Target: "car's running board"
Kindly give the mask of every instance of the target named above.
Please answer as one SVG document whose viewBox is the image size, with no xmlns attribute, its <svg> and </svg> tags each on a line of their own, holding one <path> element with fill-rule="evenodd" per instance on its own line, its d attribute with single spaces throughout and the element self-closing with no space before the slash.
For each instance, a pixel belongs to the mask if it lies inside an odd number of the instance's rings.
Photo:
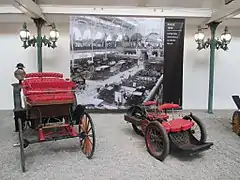
<svg viewBox="0 0 240 180">
<path fill-rule="evenodd" d="M 190 155 L 194 155 L 207 150 L 211 148 L 210 147 L 214 144 L 211 142 L 206 142 L 206 143 L 195 145 L 197 144 L 185 144 L 181 146 L 178 147 L 179 149 L 185 153 L 189 154 Z"/>
</svg>

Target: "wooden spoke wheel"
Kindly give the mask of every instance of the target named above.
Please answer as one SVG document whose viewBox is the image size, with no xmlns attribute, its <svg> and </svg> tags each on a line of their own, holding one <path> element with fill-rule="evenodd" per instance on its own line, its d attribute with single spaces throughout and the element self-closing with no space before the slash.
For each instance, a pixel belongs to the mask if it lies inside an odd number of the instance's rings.
<svg viewBox="0 0 240 180">
<path fill-rule="evenodd" d="M 190 131 L 194 138 L 200 142 L 201 143 L 205 143 L 207 139 L 207 135 L 206 128 L 202 121 L 196 116 L 192 114 L 186 116 L 184 116 L 183 119 L 189 120 L 194 122 L 194 126 L 192 127 Z"/>
<path fill-rule="evenodd" d="M 232 128 L 233 132 L 237 133 L 236 134 L 240 136 L 240 112 L 239 111 L 235 111 L 233 114 L 232 121 Z"/>
<path fill-rule="evenodd" d="M 81 118 L 79 124 L 79 130 L 80 146 L 82 151 L 86 156 L 89 159 L 91 159 L 94 153 L 95 149 L 95 132 L 94 125 L 92 119 L 89 114 L 85 112 Z"/>
<path fill-rule="evenodd" d="M 20 150 L 20 154 L 21 168 L 24 173 L 26 171 L 25 166 L 25 159 L 24 150 L 24 146 L 23 131 L 22 121 L 19 117 L 18 119 L 19 131 L 19 142 Z"/>
<path fill-rule="evenodd" d="M 164 160 L 167 156 L 169 154 L 170 148 L 170 144 L 168 135 L 166 131 L 162 125 L 157 121 L 153 121 L 155 122 L 150 122 L 146 128 L 145 137 L 145 141 L 147 149 L 150 154 L 151 155 L 157 159 L 161 161 L 165 161 Z"/>
</svg>

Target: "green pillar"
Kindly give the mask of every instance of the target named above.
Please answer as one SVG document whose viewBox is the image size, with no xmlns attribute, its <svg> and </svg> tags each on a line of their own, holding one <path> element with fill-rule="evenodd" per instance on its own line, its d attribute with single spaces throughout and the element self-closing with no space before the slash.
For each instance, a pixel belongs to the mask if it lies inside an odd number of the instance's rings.
<svg viewBox="0 0 240 180">
<path fill-rule="evenodd" d="M 41 29 L 42 27 L 37 26 L 37 58 L 38 68 L 38 72 L 42 72 L 42 40 Z"/>
<path fill-rule="evenodd" d="M 42 72 L 42 28 L 45 23 L 46 22 L 42 19 L 41 18 L 37 19 L 34 19 L 34 22 L 37 28 L 37 39 L 36 37 L 37 43 L 36 41 L 37 47 L 37 58 L 38 72 Z"/>
<path fill-rule="evenodd" d="M 216 36 L 216 32 L 217 26 L 221 23 L 215 22 L 213 22 L 209 24 L 209 26 L 211 30 L 211 34 L 210 49 L 210 57 L 209 74 L 209 84 L 208 101 L 208 113 L 211 114 L 213 113 L 213 99 L 214 83 L 214 65 L 215 57 L 216 43 L 215 34 Z"/>
</svg>

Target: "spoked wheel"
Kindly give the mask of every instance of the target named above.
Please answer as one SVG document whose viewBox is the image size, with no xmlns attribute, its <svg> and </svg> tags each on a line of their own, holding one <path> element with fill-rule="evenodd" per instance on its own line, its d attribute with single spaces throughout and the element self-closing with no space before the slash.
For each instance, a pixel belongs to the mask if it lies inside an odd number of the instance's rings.
<svg viewBox="0 0 240 180">
<path fill-rule="evenodd" d="M 196 116 L 192 114 L 186 116 L 184 116 L 183 119 L 190 120 L 194 122 L 194 126 L 191 129 L 191 134 L 201 143 L 205 143 L 207 139 L 206 127 L 205 126 L 201 120 Z"/>
<path fill-rule="evenodd" d="M 235 111 L 233 114 L 232 121 L 232 128 L 233 132 L 237 133 L 236 134 L 240 136 L 240 112 L 239 111 Z"/>
<path fill-rule="evenodd" d="M 169 154 L 170 146 L 169 138 L 167 133 L 163 126 L 157 121 L 155 121 L 149 123 L 146 129 L 145 136 L 145 141 L 147 149 L 150 154 L 151 155 L 157 159 L 161 161 L 165 161 L 164 160 L 167 156 Z"/>
<path fill-rule="evenodd" d="M 20 152 L 21 168 L 24 173 L 26 171 L 25 166 L 25 160 L 24 149 L 24 145 L 23 132 L 22 121 L 19 117 L 18 119 L 19 131 L 19 136 Z"/>
<path fill-rule="evenodd" d="M 133 116 L 139 119 L 143 119 L 141 118 L 145 117 L 145 113 L 139 106 L 135 106 L 130 108 L 128 113 L 126 113 L 130 116 Z M 141 127 L 134 124 L 132 124 L 133 129 L 135 132 L 137 134 L 141 136 L 144 136 L 144 133 L 142 132 Z"/>
<path fill-rule="evenodd" d="M 84 113 L 80 120 L 79 125 L 79 131 L 80 145 L 82 152 L 86 155 L 88 159 L 91 159 L 94 153 L 95 149 L 95 131 L 93 122 L 89 114 L 85 112 Z"/>
<path fill-rule="evenodd" d="M 132 127 L 135 133 L 141 136 L 145 136 L 144 135 L 142 131 L 139 126 L 137 126 L 134 124 L 132 124 Z"/>
</svg>

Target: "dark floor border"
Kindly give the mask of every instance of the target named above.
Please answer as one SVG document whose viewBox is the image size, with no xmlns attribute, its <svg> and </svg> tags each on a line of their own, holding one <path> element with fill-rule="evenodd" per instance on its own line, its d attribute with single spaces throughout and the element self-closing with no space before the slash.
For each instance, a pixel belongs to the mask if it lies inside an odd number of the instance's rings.
<svg viewBox="0 0 240 180">
<path fill-rule="evenodd" d="M 125 113 L 129 110 L 127 109 L 88 109 L 86 110 L 88 113 L 92 113 L 105 114 L 120 114 Z M 180 109 L 175 109 L 178 110 L 182 110 L 182 108 L 178 108 Z M 151 111 L 151 109 L 147 110 L 150 111 Z"/>
<path fill-rule="evenodd" d="M 127 111 L 127 109 L 87 109 L 86 111 L 89 113 L 104 114 L 120 114 L 128 112 Z"/>
<path fill-rule="evenodd" d="M 88 109 L 86 110 L 88 113 L 103 114 L 119 114 L 126 113 L 127 111 L 127 109 Z M 186 111 L 201 112 L 206 112 L 207 114 L 207 110 L 205 109 L 178 109 L 181 110 Z M 231 111 L 233 112 L 237 110 L 235 109 L 217 109 L 212 111 L 216 112 L 227 111 Z M 3 113 L 13 113 L 13 111 L 11 110 L 0 110 L 0 114 Z"/>
<path fill-rule="evenodd" d="M 126 113 L 128 109 L 88 109 L 86 110 L 88 113 L 99 114 L 121 114 Z M 208 109 L 178 109 L 176 110 L 180 110 L 188 112 L 203 112 L 208 113 L 207 110 Z M 213 110 L 213 114 L 219 112 L 223 111 L 227 111 L 231 112 L 231 111 L 233 112 L 237 110 L 235 109 L 215 109 L 217 110 Z M 171 110 L 168 111 L 171 112 Z"/>
</svg>

